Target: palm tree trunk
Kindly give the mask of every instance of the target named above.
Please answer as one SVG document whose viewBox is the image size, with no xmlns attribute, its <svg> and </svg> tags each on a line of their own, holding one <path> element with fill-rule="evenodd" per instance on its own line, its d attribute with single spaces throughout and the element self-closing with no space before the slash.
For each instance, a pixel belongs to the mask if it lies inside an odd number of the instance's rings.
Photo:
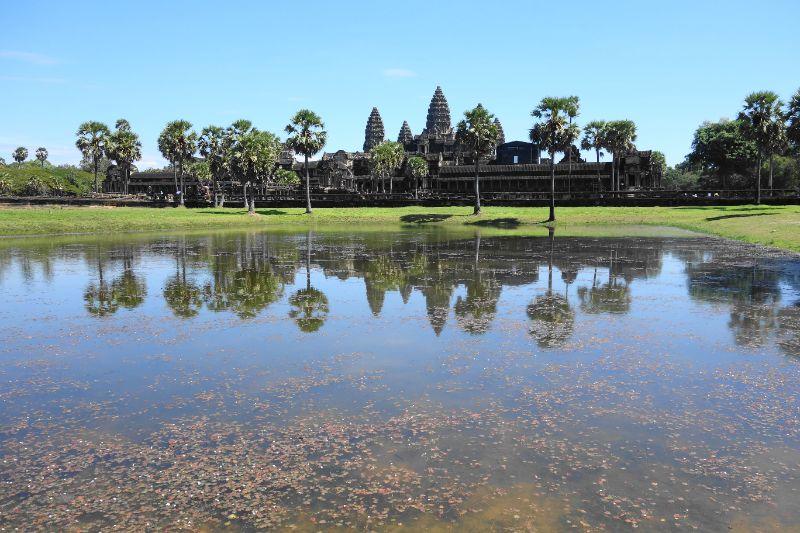
<svg viewBox="0 0 800 533">
<path fill-rule="evenodd" d="M 602 183 L 601 179 L 599 163 L 600 163 L 600 150 L 596 148 L 596 161 L 598 165 L 597 170 L 598 191 L 602 190 Z"/>
<path fill-rule="evenodd" d="M 770 191 L 770 196 L 772 195 L 773 185 L 773 160 L 774 158 L 772 154 L 770 154 L 769 159 L 769 178 L 768 187 Z"/>
<path fill-rule="evenodd" d="M 174 188 L 175 189 L 177 195 L 178 189 L 177 165 L 174 160 L 171 163 L 173 167 Z"/>
<path fill-rule="evenodd" d="M 759 153 L 757 165 L 758 165 L 756 176 L 756 204 L 760 204 L 761 200 L 761 177 L 762 157 L 760 153 Z"/>
<path fill-rule="evenodd" d="M 555 153 L 553 150 L 550 154 L 550 161 L 551 189 L 551 193 L 548 222 L 553 222 L 556 220 L 555 215 L 555 166 L 554 159 Z"/>
<path fill-rule="evenodd" d="M 474 215 L 480 215 L 481 211 L 480 193 L 479 184 L 479 159 L 476 154 L 474 169 L 474 184 L 475 194 Z"/>
<path fill-rule="evenodd" d="M 310 192 L 310 181 L 308 163 L 308 156 L 306 153 L 304 156 L 305 179 L 306 181 L 306 214 L 311 214 L 312 212 Z"/>
<path fill-rule="evenodd" d="M 98 163 L 97 158 L 95 155 L 93 158 L 94 181 L 94 192 L 97 193 L 98 191 L 98 176 L 97 178 L 98 170 Z"/>
<path fill-rule="evenodd" d="M 182 158 L 179 163 L 180 190 L 180 206 L 184 206 L 185 189 L 184 187 L 183 164 Z"/>
</svg>

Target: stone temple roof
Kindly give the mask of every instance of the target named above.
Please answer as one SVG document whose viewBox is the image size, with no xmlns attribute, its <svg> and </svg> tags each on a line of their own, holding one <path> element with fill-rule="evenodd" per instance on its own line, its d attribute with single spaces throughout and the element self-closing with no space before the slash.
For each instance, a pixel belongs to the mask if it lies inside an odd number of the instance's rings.
<svg viewBox="0 0 800 533">
<path fill-rule="evenodd" d="M 385 135 L 385 131 L 383 121 L 377 108 L 373 107 L 365 128 L 365 139 L 363 149 L 366 153 L 373 148 L 384 141 Z"/>
<path fill-rule="evenodd" d="M 413 142 L 413 135 L 409 125 L 407 121 L 404 121 L 398 136 L 398 142 L 404 145 Z"/>
<path fill-rule="evenodd" d="M 426 127 L 423 133 L 430 135 L 446 135 L 452 133 L 452 127 L 449 106 L 440 86 L 437 86 L 429 106 L 426 122 Z"/>
</svg>

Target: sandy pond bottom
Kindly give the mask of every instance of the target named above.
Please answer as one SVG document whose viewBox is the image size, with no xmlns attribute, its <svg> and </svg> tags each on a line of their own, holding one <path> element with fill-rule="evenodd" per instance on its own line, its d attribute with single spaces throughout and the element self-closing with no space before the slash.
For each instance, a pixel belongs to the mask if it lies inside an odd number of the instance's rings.
<svg viewBox="0 0 800 533">
<path fill-rule="evenodd" d="M 706 237 L 493 237 L 420 231 L 386 234 L 242 233 L 5 241 L 0 250 L 0 530 L 177 530 L 329 529 L 396 530 L 623 530 L 780 531 L 800 528 L 800 264 L 797 257 Z"/>
</svg>

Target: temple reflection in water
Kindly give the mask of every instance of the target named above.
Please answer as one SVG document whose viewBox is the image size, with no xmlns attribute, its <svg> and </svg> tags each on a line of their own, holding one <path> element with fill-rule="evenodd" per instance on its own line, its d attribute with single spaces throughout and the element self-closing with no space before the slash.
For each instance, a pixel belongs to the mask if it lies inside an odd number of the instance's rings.
<svg viewBox="0 0 800 533">
<path fill-rule="evenodd" d="M 206 312 L 228 312 L 243 320 L 257 318 L 279 301 L 289 305 L 284 317 L 294 322 L 301 332 L 317 332 L 342 306 L 337 294 L 326 294 L 326 287 L 315 287 L 313 278 L 351 283 L 363 281 L 362 300 L 373 317 L 381 317 L 388 298 L 396 294 L 405 306 L 414 298 L 421 298 L 426 320 L 437 337 L 449 326 L 471 335 L 483 335 L 493 327 L 503 292 L 513 288 L 527 288 L 526 301 L 514 302 L 510 311 L 526 318 L 528 334 L 541 349 L 555 349 L 571 340 L 579 317 L 630 314 L 637 282 L 660 276 L 665 256 L 679 263 L 692 301 L 730 308 L 728 326 L 737 344 L 759 348 L 774 338 L 786 353 L 800 354 L 800 301 L 795 301 L 799 275 L 781 258 L 759 258 L 739 248 L 741 255 L 732 255 L 723 242 L 707 238 L 699 248 L 696 239 L 539 237 L 482 237 L 479 231 L 467 237 L 436 233 L 395 234 L 391 235 L 307 233 L 290 235 L 266 233 L 226 233 L 141 240 L 122 244 L 100 241 L 78 247 L 45 244 L 0 255 L 0 276 L 15 270 L 24 280 L 52 280 L 53 262 L 81 256 L 89 273 L 83 294 L 85 311 L 98 319 L 141 306 L 148 297 L 160 296 L 172 315 L 187 320 Z M 156 288 L 142 272 L 143 263 L 157 262 L 166 275 Z"/>
</svg>

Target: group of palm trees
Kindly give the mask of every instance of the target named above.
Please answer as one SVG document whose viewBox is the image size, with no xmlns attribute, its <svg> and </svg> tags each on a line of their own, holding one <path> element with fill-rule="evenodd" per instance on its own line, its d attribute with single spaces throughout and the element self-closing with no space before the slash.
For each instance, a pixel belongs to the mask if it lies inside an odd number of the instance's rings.
<svg viewBox="0 0 800 533">
<path fill-rule="evenodd" d="M 29 153 L 27 148 L 20 146 L 15 149 L 12 155 L 15 162 L 20 166 L 27 160 Z M 35 152 L 35 156 L 43 168 L 47 161 L 48 155 L 48 150 L 44 147 L 39 147 Z M 0 161 L 2 161 L 1 157 Z"/>
<path fill-rule="evenodd" d="M 751 93 L 745 98 L 743 107 L 739 114 L 738 118 L 743 124 L 745 137 L 755 145 L 757 153 L 756 174 L 756 202 L 760 204 L 762 183 L 761 182 L 762 166 L 765 159 L 769 160 L 769 169 L 770 175 L 769 186 L 772 187 L 773 158 L 777 155 L 786 153 L 791 144 L 800 150 L 800 88 L 786 105 L 774 91 L 759 91 Z"/>
<path fill-rule="evenodd" d="M 568 160 L 571 174 L 573 149 L 581 134 L 581 130 L 574 120 L 579 114 L 581 102 L 577 96 L 543 98 L 531 114 L 537 121 L 530 130 L 530 139 L 549 154 L 551 175 L 549 222 L 555 221 L 555 153 L 564 153 Z M 462 146 L 473 155 L 474 163 L 474 174 L 475 196 L 474 214 L 479 215 L 481 211 L 479 175 L 479 164 L 491 156 L 498 144 L 499 130 L 494 116 L 479 103 L 475 108 L 464 112 L 464 119 L 457 124 L 457 137 Z M 631 120 L 602 121 L 596 120 L 584 125 L 581 148 L 585 150 L 594 150 L 599 161 L 603 150 L 608 150 L 614 160 L 622 154 L 634 148 L 636 137 L 636 125 Z M 612 182 L 614 191 L 620 189 L 619 171 L 614 167 L 612 162 Z"/>
</svg>

